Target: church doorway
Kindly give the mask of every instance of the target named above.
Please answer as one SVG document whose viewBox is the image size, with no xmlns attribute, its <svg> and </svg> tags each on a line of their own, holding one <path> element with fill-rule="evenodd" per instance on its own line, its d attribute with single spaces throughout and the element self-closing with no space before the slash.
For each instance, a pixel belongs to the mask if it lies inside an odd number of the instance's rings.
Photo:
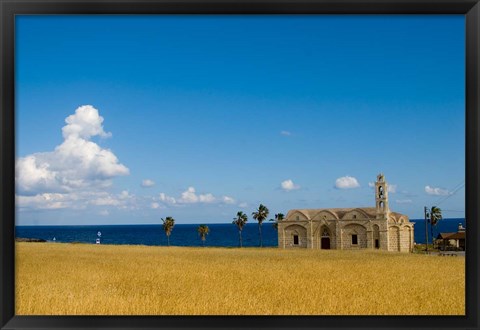
<svg viewBox="0 0 480 330">
<path fill-rule="evenodd" d="M 321 237 L 321 249 L 330 249 L 330 238 L 328 237 Z"/>
<path fill-rule="evenodd" d="M 330 237 L 329 230 L 325 227 L 323 227 L 323 231 L 321 237 L 321 243 L 320 245 L 321 249 L 330 249 Z"/>
</svg>

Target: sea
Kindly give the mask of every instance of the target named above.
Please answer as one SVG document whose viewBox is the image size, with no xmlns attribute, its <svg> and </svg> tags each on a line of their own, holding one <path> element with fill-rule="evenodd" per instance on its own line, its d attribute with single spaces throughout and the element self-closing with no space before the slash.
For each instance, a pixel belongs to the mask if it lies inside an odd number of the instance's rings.
<svg viewBox="0 0 480 330">
<path fill-rule="evenodd" d="M 157 225 L 82 225 L 76 226 L 72 225 L 66 226 L 16 226 L 15 237 L 20 238 L 33 238 L 65 243 L 70 243 L 74 242 L 95 244 L 98 237 L 101 244 L 167 246 L 167 239 L 161 224 Z M 237 227 L 233 224 L 208 224 L 210 231 L 206 238 L 205 246 L 218 247 L 239 247 L 239 236 Z M 170 237 L 170 246 L 202 246 L 202 242 L 198 233 L 198 224 L 175 224 Z M 258 223 L 247 223 L 243 229 L 242 234 L 242 242 L 244 247 L 259 247 L 259 240 Z M 456 232 L 460 223 L 466 228 L 465 218 L 442 219 L 434 228 L 434 236 L 441 232 Z M 271 222 L 264 222 L 262 226 L 262 239 L 264 247 L 278 247 L 276 230 Z M 417 244 L 425 243 L 425 221 L 421 219 L 409 221 L 415 223 L 414 240 Z M 429 242 L 431 242 L 430 227 L 428 227 Z"/>
</svg>

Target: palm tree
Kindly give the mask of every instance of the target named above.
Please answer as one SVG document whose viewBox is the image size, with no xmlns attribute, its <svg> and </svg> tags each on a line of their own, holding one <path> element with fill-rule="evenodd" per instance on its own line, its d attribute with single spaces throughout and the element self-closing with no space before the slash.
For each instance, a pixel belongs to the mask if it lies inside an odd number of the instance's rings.
<svg viewBox="0 0 480 330">
<path fill-rule="evenodd" d="M 284 220 L 284 214 L 282 213 L 277 213 L 279 214 L 275 214 L 275 219 L 271 219 L 268 221 L 274 221 L 274 223 L 272 225 L 276 231 L 277 229 L 278 231 L 278 223 L 283 220 Z"/>
<path fill-rule="evenodd" d="M 205 246 L 206 235 L 208 235 L 209 231 L 209 227 L 206 225 L 203 224 L 198 227 L 198 232 L 201 238 L 203 246 Z"/>
<path fill-rule="evenodd" d="M 174 222 L 175 222 L 174 218 L 170 217 L 166 217 L 166 219 L 161 218 L 161 219 L 163 222 L 163 228 L 167 237 L 167 242 L 168 246 L 170 245 L 169 242 L 169 238 L 174 226 Z"/>
<path fill-rule="evenodd" d="M 233 220 L 232 224 L 234 224 L 238 227 L 239 233 L 239 244 L 241 248 L 242 246 L 242 230 L 244 226 L 248 220 L 246 213 L 245 215 L 242 211 L 238 211 L 240 212 L 237 212 L 237 217 L 235 218 L 233 218 Z"/>
<path fill-rule="evenodd" d="M 429 219 L 431 232 L 432 238 L 433 247 L 435 248 L 435 239 L 433 235 L 433 230 L 434 228 L 441 219 L 442 221 L 442 212 L 440 208 L 435 206 L 432 206 L 429 215 Z"/>
<path fill-rule="evenodd" d="M 267 207 L 262 204 L 260 204 L 259 207 L 256 212 L 252 212 L 252 217 L 258 221 L 259 234 L 260 246 L 261 247 L 263 246 L 262 239 L 262 235 L 261 226 L 263 221 L 268 217 L 269 211 Z"/>
</svg>

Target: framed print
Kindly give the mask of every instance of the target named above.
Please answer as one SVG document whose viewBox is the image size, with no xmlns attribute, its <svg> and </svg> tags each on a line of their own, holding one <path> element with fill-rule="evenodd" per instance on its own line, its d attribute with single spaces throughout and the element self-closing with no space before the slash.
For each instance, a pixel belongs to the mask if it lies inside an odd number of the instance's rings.
<svg viewBox="0 0 480 330">
<path fill-rule="evenodd" d="M 479 328 L 478 252 L 479 88 L 480 7 L 477 1 L 341 1 L 175 1 L 116 1 L 1 1 L 1 197 L 1 302 L 0 325 L 2 329 L 51 328 L 311 328 Z"/>
</svg>

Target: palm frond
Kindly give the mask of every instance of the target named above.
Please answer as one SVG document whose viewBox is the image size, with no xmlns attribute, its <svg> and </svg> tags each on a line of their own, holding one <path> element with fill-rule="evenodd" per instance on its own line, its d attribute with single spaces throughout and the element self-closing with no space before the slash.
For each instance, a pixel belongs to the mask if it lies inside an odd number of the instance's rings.
<svg viewBox="0 0 480 330">
<path fill-rule="evenodd" d="M 436 206 L 432 206 L 430 212 L 429 222 L 434 226 L 441 220 L 443 219 L 442 214 L 442 212 L 440 208 Z"/>
<path fill-rule="evenodd" d="M 237 226 L 240 231 L 241 230 L 248 220 L 248 218 L 246 214 L 245 215 L 242 211 L 238 211 L 240 212 L 237 212 L 237 217 L 235 218 L 233 218 L 232 224 L 238 225 Z"/>
<path fill-rule="evenodd" d="M 262 204 L 260 204 L 258 209 L 254 212 L 252 212 L 252 217 L 259 222 L 260 225 L 268 216 L 269 214 L 269 211 L 267 207 Z"/>
</svg>

